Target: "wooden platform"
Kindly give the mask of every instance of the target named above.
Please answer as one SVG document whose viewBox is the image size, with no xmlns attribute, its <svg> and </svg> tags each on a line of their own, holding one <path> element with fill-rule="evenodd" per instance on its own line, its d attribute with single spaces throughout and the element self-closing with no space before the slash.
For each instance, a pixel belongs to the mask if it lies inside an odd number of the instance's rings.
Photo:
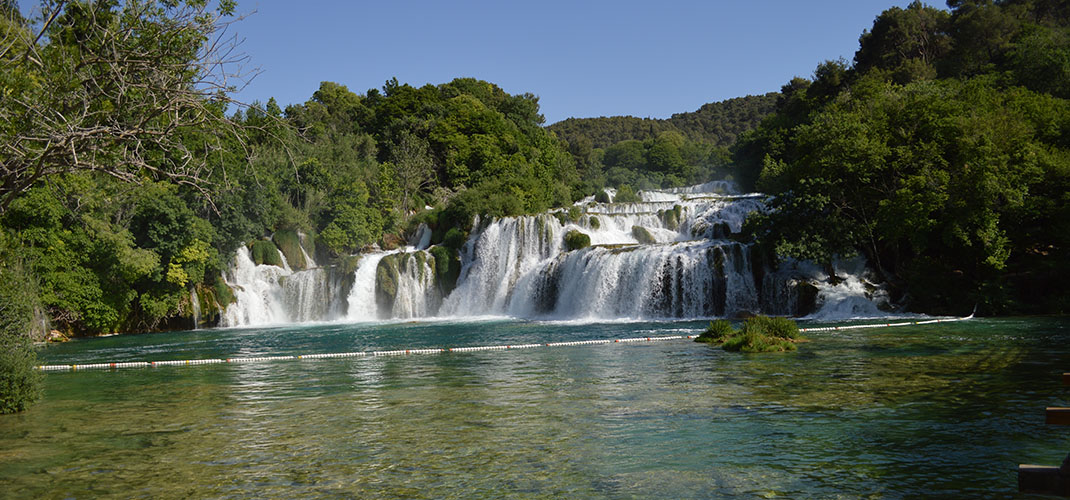
<svg viewBox="0 0 1070 500">
<path fill-rule="evenodd" d="M 1018 470 L 1018 477 L 1019 493 L 1035 493 L 1070 497 L 1070 477 L 1062 472 L 1059 466 L 1019 465 Z"/>
<path fill-rule="evenodd" d="M 1070 408 L 1066 407 L 1048 407 L 1046 410 L 1046 419 L 1045 423 L 1051 425 L 1070 425 Z"/>
</svg>

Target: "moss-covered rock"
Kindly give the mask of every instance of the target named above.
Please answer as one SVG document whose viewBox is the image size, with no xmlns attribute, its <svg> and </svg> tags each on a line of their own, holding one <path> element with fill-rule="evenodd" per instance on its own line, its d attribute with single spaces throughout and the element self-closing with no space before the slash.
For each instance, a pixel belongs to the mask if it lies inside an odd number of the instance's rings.
<svg viewBox="0 0 1070 500">
<path fill-rule="evenodd" d="M 214 299 L 216 304 L 219 309 L 224 309 L 237 301 L 236 297 L 230 286 L 226 284 L 226 283 L 221 276 L 217 276 L 212 288 L 214 295 Z"/>
<path fill-rule="evenodd" d="M 262 239 L 264 240 L 256 240 L 250 243 L 249 246 L 251 257 L 255 264 L 260 265 L 270 265 L 282 267 L 282 259 L 281 254 L 277 246 L 270 240 Z"/>
<path fill-rule="evenodd" d="M 682 219 L 682 207 L 679 205 L 674 205 L 673 209 L 665 210 L 660 210 L 657 212 L 659 217 L 667 229 L 676 230 L 679 226 Z"/>
<path fill-rule="evenodd" d="M 588 225 L 591 229 L 596 230 L 600 229 L 601 223 L 599 219 L 597 217 L 593 216 L 589 216 L 588 221 Z"/>
<path fill-rule="evenodd" d="M 299 234 L 293 230 L 279 230 L 272 236 L 272 240 L 284 256 L 291 269 L 296 271 L 308 269 L 308 265 L 301 247 L 301 240 Z"/>
<path fill-rule="evenodd" d="M 429 251 L 434 259 L 435 281 L 442 295 L 447 296 L 455 287 L 461 271 L 460 253 L 455 249 L 442 246 L 433 246 Z"/>
<path fill-rule="evenodd" d="M 363 256 L 362 254 L 344 256 L 337 259 L 336 264 L 338 271 L 344 274 L 351 274 L 355 273 Z"/>
<path fill-rule="evenodd" d="M 569 230 L 564 237 L 564 242 L 567 250 L 572 251 L 582 249 L 590 246 L 591 243 L 590 236 L 577 230 Z"/>
<path fill-rule="evenodd" d="M 641 226 L 633 226 L 631 232 L 633 237 L 641 244 L 651 244 L 656 243 L 656 240 L 650 232 L 645 228 Z"/>
<path fill-rule="evenodd" d="M 392 310 L 395 299 L 400 278 L 399 269 L 399 255 L 406 255 L 404 254 L 393 254 L 385 256 L 381 259 L 376 270 L 376 299 L 378 307 L 380 311 L 388 311 Z"/>
</svg>

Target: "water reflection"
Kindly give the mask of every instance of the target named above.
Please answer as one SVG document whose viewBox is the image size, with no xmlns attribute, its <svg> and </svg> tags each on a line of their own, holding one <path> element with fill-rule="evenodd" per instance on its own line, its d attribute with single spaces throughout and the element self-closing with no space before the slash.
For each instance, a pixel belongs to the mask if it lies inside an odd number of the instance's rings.
<svg viewBox="0 0 1070 500">
<path fill-rule="evenodd" d="M 1070 337 L 1064 321 L 1027 319 L 820 334 L 798 352 L 785 355 L 739 355 L 688 342 L 616 345 L 399 357 L 356 358 L 47 375 L 47 398 L 28 413 L 0 417 L 0 487 L 12 497 L 142 496 L 147 497 L 482 497 L 687 498 L 779 496 L 790 497 L 1015 497 L 1014 466 L 1020 462 L 1057 463 L 1067 452 L 1065 430 L 1043 427 L 1043 409 L 1065 395 L 1058 378 L 1070 356 Z M 417 346 L 465 345 L 657 334 L 659 325 L 643 324 L 574 326 L 503 322 L 472 325 L 325 326 L 264 331 L 262 345 L 254 331 L 200 331 L 192 353 L 206 357 Z M 98 360 L 147 352 L 170 353 L 164 346 L 181 343 L 163 336 L 74 344 L 49 355 Z M 664 335 L 703 325 L 666 324 Z"/>
</svg>

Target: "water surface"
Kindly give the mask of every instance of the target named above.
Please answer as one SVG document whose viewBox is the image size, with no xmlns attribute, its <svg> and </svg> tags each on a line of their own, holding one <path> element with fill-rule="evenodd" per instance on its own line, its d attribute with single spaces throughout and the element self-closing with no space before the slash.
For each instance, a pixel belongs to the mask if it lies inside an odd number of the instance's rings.
<svg viewBox="0 0 1070 500">
<path fill-rule="evenodd" d="M 1017 318 L 811 334 L 812 341 L 790 354 L 740 355 L 688 341 L 602 345 L 396 357 L 357 358 L 46 374 L 46 398 L 23 414 L 0 416 L 0 496 L 16 498 L 177 497 L 544 498 L 1016 498 L 1017 463 L 1058 464 L 1070 449 L 1070 430 L 1043 425 L 1045 406 L 1070 404 L 1070 390 L 1061 386 L 1060 373 L 1070 370 L 1070 320 Z M 699 322 L 584 324 L 501 321 L 328 325 L 265 329 L 227 329 L 109 337 L 48 346 L 41 354 L 46 363 L 187 359 L 559 341 L 697 333 L 704 326 Z"/>
</svg>

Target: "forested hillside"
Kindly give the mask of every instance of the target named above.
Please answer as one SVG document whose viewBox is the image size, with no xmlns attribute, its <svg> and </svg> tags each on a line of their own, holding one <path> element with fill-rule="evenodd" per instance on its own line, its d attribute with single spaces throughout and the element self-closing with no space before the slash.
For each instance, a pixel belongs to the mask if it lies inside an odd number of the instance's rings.
<svg viewBox="0 0 1070 500">
<path fill-rule="evenodd" d="M 977 304 L 983 313 L 1032 312 L 1067 312 L 1070 308 L 1070 95 L 1070 4 L 1053 0 L 1007 0 L 994 2 L 951 0 L 949 12 L 915 2 L 905 9 L 889 8 L 863 33 L 853 63 L 831 60 L 817 67 L 812 80 L 796 78 L 783 87 L 776 113 L 742 139 L 734 155 L 741 181 L 776 196 L 771 213 L 747 222 L 769 253 L 828 261 L 835 256 L 863 252 L 915 311 L 963 314 Z"/>
<path fill-rule="evenodd" d="M 762 119 L 773 112 L 778 94 L 770 93 L 763 95 L 754 95 L 705 104 L 696 111 L 673 114 L 669 119 L 640 118 L 629 116 L 622 116 L 591 118 L 571 118 L 552 124 L 548 128 L 570 144 L 587 139 L 593 148 L 606 148 L 622 141 L 635 140 L 641 141 L 657 137 L 661 132 L 672 131 L 678 132 L 691 141 L 711 144 L 715 146 L 732 146 L 740 134 L 757 126 Z"/>
<path fill-rule="evenodd" d="M 674 114 L 670 119 L 655 119 L 626 116 L 577 119 L 573 117 L 547 127 L 564 141 L 583 177 L 592 188 L 607 185 L 630 190 L 680 186 L 728 175 L 729 155 L 728 147 L 734 143 L 738 135 L 757 126 L 759 122 L 773 111 L 778 94 L 772 93 L 760 96 L 750 96 L 707 104 L 694 112 Z"/>
</svg>

